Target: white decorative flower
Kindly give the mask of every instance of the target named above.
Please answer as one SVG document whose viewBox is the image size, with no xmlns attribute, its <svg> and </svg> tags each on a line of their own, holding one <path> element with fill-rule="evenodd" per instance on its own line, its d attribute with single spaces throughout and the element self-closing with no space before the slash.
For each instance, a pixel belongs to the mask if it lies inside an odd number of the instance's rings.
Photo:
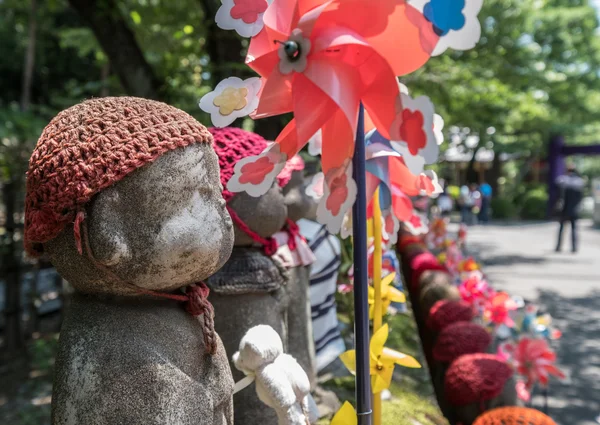
<svg viewBox="0 0 600 425">
<path fill-rule="evenodd" d="M 320 129 L 309 139 L 308 144 L 308 153 L 312 156 L 316 156 L 321 155 L 322 151 L 322 130 Z"/>
<path fill-rule="evenodd" d="M 237 163 L 234 168 L 234 174 L 229 181 L 227 185 L 227 189 L 234 193 L 245 192 L 254 197 L 258 197 L 266 193 L 272 186 L 274 181 L 286 164 L 287 156 L 280 152 L 280 146 L 277 144 L 273 144 L 259 155 L 244 158 Z"/>
<path fill-rule="evenodd" d="M 389 246 L 396 244 L 398 238 L 398 234 L 400 227 L 400 222 L 391 212 L 384 217 L 384 228 L 383 226 L 384 239 L 388 241 L 386 245 Z"/>
<path fill-rule="evenodd" d="M 321 171 L 313 176 L 312 180 L 305 190 L 305 194 L 316 200 L 320 200 L 323 196 L 324 186 L 324 175 Z"/>
<path fill-rule="evenodd" d="M 347 238 L 352 236 L 353 232 L 352 211 L 353 210 L 350 210 L 346 212 L 346 213 L 343 220 L 340 235 L 342 239 L 347 239 Z"/>
<path fill-rule="evenodd" d="M 445 124 L 443 118 L 438 114 L 434 114 L 434 133 L 436 141 L 438 145 L 438 146 L 442 144 L 444 140 L 444 136 L 443 132 L 444 124 Z"/>
<path fill-rule="evenodd" d="M 443 193 L 443 189 L 439 182 L 437 174 L 432 170 L 427 170 L 419 175 L 419 188 L 421 196 L 426 196 L 435 197 L 441 193 Z"/>
<path fill-rule="evenodd" d="M 475 47 L 481 36 L 481 26 L 478 19 L 478 15 L 481 10 L 483 4 L 483 0 L 466 0 L 462 1 L 452 0 L 409 0 L 409 4 L 418 9 L 432 25 L 434 31 L 439 37 L 431 56 L 438 56 L 445 52 L 448 48 L 461 51 L 468 50 Z M 430 45 L 426 39 L 431 30 L 421 31 L 422 41 L 426 45 Z"/>
<path fill-rule="evenodd" d="M 273 0 L 221 0 L 221 5 L 215 17 L 215 21 L 220 28 L 227 30 L 235 30 L 241 37 L 253 37 L 259 33 L 264 26 L 263 19 L 263 15 Z"/>
<path fill-rule="evenodd" d="M 393 131 L 392 136 L 398 138 L 389 142 L 394 149 L 401 154 L 407 166 L 412 173 L 418 175 L 423 171 L 425 164 L 432 164 L 437 161 L 439 154 L 439 147 L 434 130 L 434 108 L 432 103 L 429 98 L 425 96 L 421 96 L 415 99 L 410 96 L 405 94 L 401 94 L 401 100 L 403 108 L 392 125 Z"/>
<path fill-rule="evenodd" d="M 202 97 L 199 103 L 200 108 L 205 112 L 210 114 L 212 123 L 216 127 L 226 127 L 235 121 L 235 119 L 246 116 L 253 112 L 258 106 L 259 101 L 258 94 L 261 88 L 262 83 L 259 77 L 254 77 L 243 80 L 237 77 L 230 77 L 219 82 L 215 89 L 211 92 Z"/>
<path fill-rule="evenodd" d="M 289 45 L 286 43 L 281 44 L 278 49 L 278 55 L 280 59 L 279 68 L 281 74 L 286 75 L 295 72 L 301 73 L 307 68 L 307 57 L 311 49 L 311 42 L 308 38 L 304 38 L 301 30 L 297 28 L 292 31 L 292 33 L 287 41 L 296 43 L 298 48 L 296 56 L 292 59 L 287 54 L 286 49 Z"/>
<path fill-rule="evenodd" d="M 407 220 L 403 222 L 403 223 L 409 232 L 414 235 L 418 235 L 427 234 L 429 231 L 429 225 L 428 221 L 426 217 L 420 214 L 413 210 L 413 215 Z"/>
<path fill-rule="evenodd" d="M 317 221 L 326 226 L 329 232 L 333 234 L 339 234 L 344 217 L 351 207 L 356 199 L 357 191 L 357 187 L 355 182 L 352 177 L 352 163 L 348 160 L 338 168 L 332 169 L 325 175 L 324 194 L 319 203 L 317 210 Z"/>
</svg>

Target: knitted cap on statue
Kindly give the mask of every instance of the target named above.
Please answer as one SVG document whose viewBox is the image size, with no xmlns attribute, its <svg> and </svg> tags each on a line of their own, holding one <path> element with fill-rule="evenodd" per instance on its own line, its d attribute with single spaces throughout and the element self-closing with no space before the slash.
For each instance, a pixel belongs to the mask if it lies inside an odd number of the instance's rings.
<svg viewBox="0 0 600 425">
<path fill-rule="evenodd" d="M 173 422 L 215 425 L 233 424 L 233 380 L 224 347 L 214 328 L 213 308 L 208 301 L 208 288 L 202 282 L 215 273 L 229 258 L 233 245 L 233 226 L 221 195 L 218 159 L 212 147 L 212 137 L 206 128 L 183 111 L 159 102 L 128 97 L 89 100 L 63 111 L 45 128 L 31 157 L 27 180 L 25 243 L 31 255 L 46 254 L 59 273 L 75 290 L 62 322 L 52 397 L 52 423 L 107 424 L 126 422 L 144 424 Z"/>
<path fill-rule="evenodd" d="M 484 353 L 491 342 L 491 337 L 488 331 L 478 324 L 467 322 L 457 322 L 443 329 L 436 340 L 432 353 L 435 360 L 445 363 L 449 363 L 461 356 L 467 354 Z"/>
<path fill-rule="evenodd" d="M 445 380 L 445 393 L 448 400 L 453 406 L 464 406 L 473 403 L 478 403 L 490 400 L 498 396 L 502 393 L 505 384 L 513 374 L 511 367 L 497 356 L 489 354 L 472 354 L 462 356 L 453 362 L 446 373 Z"/>
<path fill-rule="evenodd" d="M 472 307 L 467 303 L 463 301 L 441 300 L 433 305 L 427 318 L 427 327 L 433 331 L 438 332 L 450 325 L 457 322 L 470 322 L 474 316 Z"/>
<path fill-rule="evenodd" d="M 521 407 L 509 406 L 494 409 L 486 412 L 476 419 L 473 425 L 556 425 L 556 422 L 540 411 L 534 409 Z"/>
<path fill-rule="evenodd" d="M 45 128 L 30 159 L 26 190 L 24 243 L 26 251 L 32 256 L 39 256 L 43 251 L 42 244 L 56 237 L 66 225 L 74 222 L 77 215 L 94 196 L 102 190 L 116 183 L 133 171 L 153 161 L 166 152 L 198 142 L 210 143 L 212 137 L 206 128 L 189 115 L 178 109 L 162 103 L 144 99 L 127 97 L 114 97 L 86 101 L 61 112 Z"/>
</svg>

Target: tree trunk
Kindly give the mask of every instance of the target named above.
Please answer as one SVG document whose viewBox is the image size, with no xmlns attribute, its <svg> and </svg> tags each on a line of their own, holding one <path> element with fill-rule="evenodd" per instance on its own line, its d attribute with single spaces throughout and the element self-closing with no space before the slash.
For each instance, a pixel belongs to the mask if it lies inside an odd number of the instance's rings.
<svg viewBox="0 0 600 425">
<path fill-rule="evenodd" d="M 109 88 L 110 66 L 110 62 L 106 62 L 102 67 L 101 72 L 101 78 L 102 86 L 100 94 L 101 97 L 105 97 L 109 96 Z"/>
<path fill-rule="evenodd" d="M 35 63 L 36 42 L 37 26 L 37 5 L 36 0 L 30 0 L 30 10 L 28 34 L 28 42 L 24 62 L 20 107 L 22 111 L 28 110 L 31 102 L 31 97 L 33 74 Z"/>
<path fill-rule="evenodd" d="M 21 318 L 20 274 L 19 266 L 19 262 L 16 256 L 16 247 L 14 236 L 16 227 L 14 219 L 16 202 L 17 186 L 13 181 L 6 183 L 2 189 L 5 206 L 6 222 L 5 221 L 6 237 L 5 235 L 6 245 L 2 257 L 2 274 L 5 280 L 5 313 L 6 335 L 6 347 L 10 355 L 19 352 L 23 347 L 23 340 Z"/>
<path fill-rule="evenodd" d="M 69 0 L 70 4 L 89 25 L 110 61 L 112 67 L 128 94 L 135 96 L 155 99 L 159 99 L 160 84 L 151 67 L 144 57 L 134 34 L 120 14 L 116 0 Z"/>
</svg>

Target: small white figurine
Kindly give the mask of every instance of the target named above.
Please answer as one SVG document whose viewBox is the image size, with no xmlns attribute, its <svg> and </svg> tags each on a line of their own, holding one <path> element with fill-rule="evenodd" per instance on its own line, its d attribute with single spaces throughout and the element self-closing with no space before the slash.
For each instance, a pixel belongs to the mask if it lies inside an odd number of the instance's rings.
<svg viewBox="0 0 600 425">
<path fill-rule="evenodd" d="M 233 356 L 233 362 L 236 368 L 246 374 L 247 378 L 239 383 L 249 384 L 252 380 L 256 380 L 256 390 L 258 397 L 262 402 L 276 411 L 279 425 L 309 425 L 313 420 L 311 410 L 310 384 L 306 373 L 292 356 L 284 353 L 282 341 L 280 337 L 274 329 L 266 325 L 259 325 L 250 329 L 241 340 L 238 351 Z"/>
</svg>

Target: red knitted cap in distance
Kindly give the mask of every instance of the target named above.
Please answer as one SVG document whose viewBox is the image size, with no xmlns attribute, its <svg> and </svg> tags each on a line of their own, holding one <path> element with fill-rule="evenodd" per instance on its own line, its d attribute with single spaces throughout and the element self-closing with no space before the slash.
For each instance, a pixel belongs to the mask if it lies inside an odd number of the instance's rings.
<svg viewBox="0 0 600 425">
<path fill-rule="evenodd" d="M 76 214 L 99 192 L 116 183 L 133 171 L 153 161 L 166 152 L 198 142 L 211 143 L 212 137 L 206 128 L 185 112 L 163 103 L 134 97 L 107 97 L 86 101 L 60 112 L 45 128 L 30 158 L 26 189 L 24 246 L 29 255 L 38 256 L 43 252 L 42 244 L 56 237 L 67 224 L 74 222 Z"/>
<path fill-rule="evenodd" d="M 450 325 L 457 322 L 470 322 L 473 318 L 473 309 L 468 303 L 461 301 L 439 300 L 441 301 L 436 302 L 430 310 L 426 323 L 427 327 L 433 331 L 438 332 Z"/>
<path fill-rule="evenodd" d="M 463 406 L 474 403 L 491 400 L 501 394 L 506 383 L 513 374 L 511 367 L 497 356 L 490 354 L 468 354 L 460 357 L 451 364 L 445 375 L 445 395 L 450 404 L 457 406 Z"/>
<path fill-rule="evenodd" d="M 481 326 L 470 322 L 456 322 L 443 329 L 436 340 L 432 353 L 434 359 L 440 362 L 449 363 L 461 356 L 466 354 L 483 353 L 487 349 L 491 342 L 491 337 L 488 331 Z"/>
<path fill-rule="evenodd" d="M 537 410 L 529 408 L 512 406 L 502 407 L 490 410 L 484 413 L 476 419 L 473 425 L 556 425 L 555 421 L 543 413 Z"/>
</svg>

